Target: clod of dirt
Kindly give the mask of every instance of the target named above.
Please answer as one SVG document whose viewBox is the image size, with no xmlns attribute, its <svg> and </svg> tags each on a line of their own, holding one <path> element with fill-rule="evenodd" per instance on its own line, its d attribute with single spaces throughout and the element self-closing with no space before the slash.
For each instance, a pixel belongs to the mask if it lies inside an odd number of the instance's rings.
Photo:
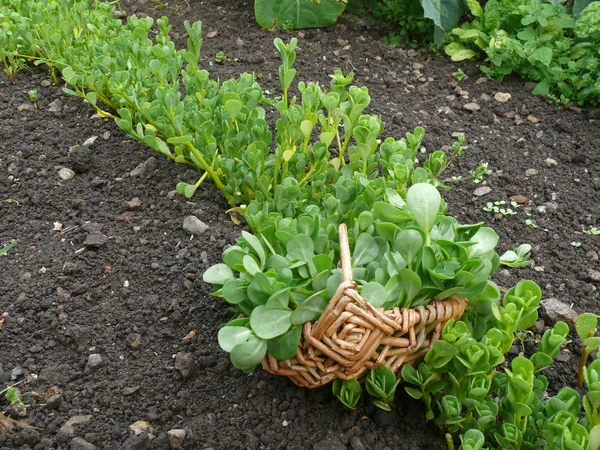
<svg viewBox="0 0 600 450">
<path fill-rule="evenodd" d="M 54 112 L 56 113 L 61 111 L 62 107 L 62 103 L 59 98 L 49 104 L 47 110 L 50 112 Z"/>
<path fill-rule="evenodd" d="M 78 415 L 70 418 L 60 429 L 60 433 L 68 435 L 73 435 L 75 431 L 75 427 L 86 423 L 90 421 L 93 415 Z"/>
<path fill-rule="evenodd" d="M 85 368 L 85 372 L 90 372 L 95 370 L 101 366 L 103 362 L 103 360 L 100 354 L 90 354 Z"/>
<path fill-rule="evenodd" d="M 87 236 L 83 244 L 84 247 L 89 248 L 98 248 L 105 244 L 106 242 L 106 236 L 105 236 L 100 233 L 95 233 L 97 234 L 91 234 Z"/>
<path fill-rule="evenodd" d="M 91 168 L 92 162 L 92 150 L 87 146 L 74 146 L 69 149 L 69 156 L 70 164 L 73 170 L 77 173 L 82 173 L 86 172 Z"/>
<path fill-rule="evenodd" d="M 57 409 L 63 401 L 63 397 L 61 394 L 57 394 L 52 396 L 47 400 L 47 408 L 50 409 Z"/>
<path fill-rule="evenodd" d="M 132 333 L 128 335 L 126 340 L 128 344 L 132 349 L 137 350 L 140 348 L 141 344 L 141 335 L 138 333 Z"/>
<path fill-rule="evenodd" d="M 17 108 L 19 112 L 31 112 L 35 111 L 35 108 L 33 104 L 25 103 L 23 104 L 22 104 Z"/>
</svg>

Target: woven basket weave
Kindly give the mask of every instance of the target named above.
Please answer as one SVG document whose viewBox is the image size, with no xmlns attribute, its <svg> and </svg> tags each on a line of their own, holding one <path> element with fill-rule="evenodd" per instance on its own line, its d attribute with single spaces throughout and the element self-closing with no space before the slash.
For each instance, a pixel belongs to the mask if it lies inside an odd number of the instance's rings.
<svg viewBox="0 0 600 450">
<path fill-rule="evenodd" d="M 310 388 L 317 388 L 337 379 L 348 380 L 358 378 L 368 369 L 384 365 L 390 368 L 398 377 L 403 364 L 413 364 L 423 357 L 439 337 L 444 324 L 452 318 L 458 319 L 464 312 L 468 302 L 463 298 L 455 296 L 412 309 L 396 307 L 387 311 L 382 308 L 375 308 L 360 296 L 352 276 L 350 251 L 346 226 L 342 224 L 339 228 L 340 254 L 343 277 L 342 282 L 318 321 L 305 323 L 296 356 L 291 360 L 278 361 L 269 354 L 262 361 L 263 368 L 270 373 L 287 376 L 297 385 Z"/>
</svg>

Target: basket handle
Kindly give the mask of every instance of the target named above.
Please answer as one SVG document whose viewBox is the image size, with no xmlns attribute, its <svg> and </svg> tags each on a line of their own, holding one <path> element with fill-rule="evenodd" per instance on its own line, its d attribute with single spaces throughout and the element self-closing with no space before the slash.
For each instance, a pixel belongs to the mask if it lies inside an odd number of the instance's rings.
<svg viewBox="0 0 600 450">
<path fill-rule="evenodd" d="M 339 227 L 339 233 L 340 255 L 341 263 L 342 267 L 343 281 L 352 281 L 353 278 L 352 275 L 351 258 L 349 245 L 348 234 L 346 224 L 341 223 Z"/>
</svg>

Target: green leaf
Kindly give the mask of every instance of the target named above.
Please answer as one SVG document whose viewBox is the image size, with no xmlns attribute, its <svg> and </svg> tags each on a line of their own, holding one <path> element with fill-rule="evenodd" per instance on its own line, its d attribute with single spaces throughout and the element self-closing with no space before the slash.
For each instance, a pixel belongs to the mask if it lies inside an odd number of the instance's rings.
<svg viewBox="0 0 600 450">
<path fill-rule="evenodd" d="M 250 275 L 254 276 L 258 273 L 261 273 L 261 270 L 256 261 L 255 258 L 250 255 L 245 255 L 243 258 L 243 264 L 244 268 Z"/>
<path fill-rule="evenodd" d="M 403 259 L 411 266 L 415 258 L 422 247 L 424 242 L 421 233 L 413 229 L 405 229 L 400 231 L 396 237 L 394 244 L 395 249 L 399 252 Z"/>
<path fill-rule="evenodd" d="M 422 398 L 423 396 L 421 390 L 409 386 L 405 386 L 404 388 L 407 393 L 413 398 L 418 400 Z"/>
<path fill-rule="evenodd" d="M 231 352 L 235 346 L 248 341 L 248 339 L 252 336 L 252 332 L 249 328 L 241 326 L 225 326 L 219 330 L 218 335 L 218 341 L 220 346 L 223 350 L 227 352 Z"/>
<path fill-rule="evenodd" d="M 363 233 L 358 236 L 352 257 L 353 266 L 363 266 L 371 262 L 376 259 L 379 253 L 379 247 L 374 237 L 367 233 Z"/>
<path fill-rule="evenodd" d="M 447 55 L 451 57 L 452 61 L 458 62 L 474 58 L 479 54 L 471 49 L 458 42 L 452 42 L 445 47 L 445 51 Z"/>
<path fill-rule="evenodd" d="M 239 279 L 233 279 L 226 282 L 223 287 L 222 291 L 223 297 L 227 302 L 233 304 L 237 304 L 242 302 L 248 298 L 246 292 L 248 287 L 246 283 Z"/>
<path fill-rule="evenodd" d="M 468 250 L 469 255 L 473 258 L 479 257 L 492 250 L 496 247 L 499 238 L 495 231 L 491 228 L 487 227 L 481 227 L 477 233 L 471 237 L 470 242 L 474 242 L 476 244 L 469 247 Z"/>
<path fill-rule="evenodd" d="M 287 251 L 289 256 L 295 259 L 306 262 L 311 261 L 314 253 L 314 244 L 312 240 L 309 236 L 303 234 L 299 234 L 289 241 L 286 246 Z"/>
<path fill-rule="evenodd" d="M 268 341 L 268 352 L 276 359 L 282 361 L 291 359 L 296 355 L 301 336 L 302 330 L 302 326 L 293 326 L 285 333 Z"/>
<path fill-rule="evenodd" d="M 184 135 L 186 136 L 177 136 L 167 139 L 168 144 L 179 145 L 184 145 L 192 142 L 193 140 L 192 136 L 188 135 Z"/>
<path fill-rule="evenodd" d="M 203 281 L 210 284 L 217 285 L 224 285 L 226 282 L 235 278 L 233 271 L 225 264 L 216 264 L 205 271 L 203 275 Z"/>
<path fill-rule="evenodd" d="M 303 302 L 290 316 L 290 320 L 293 325 L 300 325 L 306 322 L 318 320 L 324 310 L 327 306 L 327 301 L 322 296 L 322 292 L 317 292 Z"/>
<path fill-rule="evenodd" d="M 373 281 L 368 283 L 362 287 L 361 296 L 366 300 L 374 307 L 383 307 L 387 300 L 388 295 L 385 287 L 378 283 Z"/>
<path fill-rule="evenodd" d="M 271 339 L 281 335 L 287 331 L 291 326 L 290 317 L 293 311 L 276 309 L 268 309 L 264 306 L 260 305 L 253 310 L 250 319 L 250 324 L 255 334 L 262 339 Z"/>
<path fill-rule="evenodd" d="M 242 236 L 246 241 L 259 258 L 261 268 L 264 268 L 266 263 L 266 256 L 264 248 L 259 239 L 255 236 L 245 231 L 242 231 Z"/>
<path fill-rule="evenodd" d="M 538 47 L 533 53 L 533 57 L 537 60 L 541 62 L 543 64 L 548 67 L 550 64 L 552 60 L 553 52 L 552 53 L 552 48 L 548 47 Z"/>
<path fill-rule="evenodd" d="M 322 0 L 318 3 L 311 0 L 255 0 L 254 9 L 257 23 L 262 27 L 271 29 L 282 27 L 288 29 L 317 28 L 327 27 L 335 23 L 337 17 L 341 14 L 345 7 L 345 3 L 332 0 Z"/>
<path fill-rule="evenodd" d="M 595 333 L 598 323 L 598 316 L 594 314 L 588 313 L 583 313 L 578 316 L 576 320 L 576 331 L 580 339 L 583 341 L 588 338 L 589 334 L 593 331 Z"/>
<path fill-rule="evenodd" d="M 431 230 L 435 222 L 441 203 L 441 197 L 437 189 L 429 183 L 417 183 L 410 187 L 407 193 L 406 200 L 408 208 L 419 226 L 427 232 Z"/>
<path fill-rule="evenodd" d="M 247 371 L 253 369 L 258 364 L 259 364 L 266 355 L 267 351 L 267 341 L 252 336 L 248 341 L 237 345 L 231 351 L 230 356 L 232 363 L 236 368 Z"/>
</svg>

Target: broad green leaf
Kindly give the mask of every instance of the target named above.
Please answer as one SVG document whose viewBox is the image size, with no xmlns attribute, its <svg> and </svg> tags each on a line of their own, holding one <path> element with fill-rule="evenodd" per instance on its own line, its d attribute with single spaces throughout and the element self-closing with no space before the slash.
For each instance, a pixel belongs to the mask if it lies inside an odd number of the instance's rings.
<svg viewBox="0 0 600 450">
<path fill-rule="evenodd" d="M 374 237 L 367 233 L 361 233 L 356 242 L 352 256 L 352 262 L 354 266 L 363 266 L 376 259 L 379 253 L 379 247 Z"/>
<path fill-rule="evenodd" d="M 469 48 L 458 42 L 452 42 L 445 47 L 445 51 L 447 55 L 451 57 L 452 61 L 458 62 L 474 58 L 478 55 L 475 51 Z"/>
<path fill-rule="evenodd" d="M 415 220 L 422 229 L 429 233 L 434 224 L 441 204 L 441 197 L 437 189 L 429 183 L 417 183 L 409 188 L 406 198 L 407 206 Z"/>
<path fill-rule="evenodd" d="M 290 289 L 287 287 L 277 291 L 270 296 L 265 305 L 266 309 L 286 309 L 289 303 Z"/>
<path fill-rule="evenodd" d="M 287 243 L 286 248 L 289 255 L 294 259 L 307 262 L 312 260 L 314 252 L 314 244 L 312 240 L 309 236 L 303 234 L 299 234 L 293 238 Z"/>
<path fill-rule="evenodd" d="M 495 231 L 491 228 L 487 227 L 481 227 L 477 233 L 470 238 L 470 242 L 475 242 L 475 245 L 470 246 L 467 250 L 472 259 L 483 255 L 496 247 L 499 238 Z"/>
<path fill-rule="evenodd" d="M 418 231 L 410 229 L 406 229 L 399 232 L 396 237 L 394 245 L 395 249 L 397 250 L 405 261 L 411 265 L 424 243 L 422 236 Z"/>
<path fill-rule="evenodd" d="M 268 351 L 271 356 L 278 360 L 282 361 L 291 359 L 296 355 L 302 331 L 302 326 L 293 326 L 285 333 L 268 341 Z"/>
<path fill-rule="evenodd" d="M 250 275 L 254 276 L 258 273 L 261 273 L 261 270 L 258 264 L 255 259 L 255 258 L 250 255 L 245 255 L 243 258 L 243 264 L 244 268 Z"/>
<path fill-rule="evenodd" d="M 290 317 L 293 311 L 277 309 L 268 309 L 264 306 L 260 305 L 253 310 L 250 319 L 250 324 L 255 334 L 260 338 L 268 340 L 281 335 L 287 331 L 291 326 Z"/>
<path fill-rule="evenodd" d="M 246 292 L 248 287 L 246 283 L 239 279 L 233 279 L 226 282 L 223 287 L 222 291 L 224 299 L 229 303 L 233 304 L 237 304 L 242 302 L 248 298 Z"/>
<path fill-rule="evenodd" d="M 210 284 L 217 285 L 224 285 L 226 282 L 235 278 L 233 271 L 225 264 L 216 264 L 205 271 L 203 275 L 203 281 Z"/>
<path fill-rule="evenodd" d="M 219 330 L 218 335 L 218 341 L 220 346 L 223 350 L 227 352 L 231 352 L 235 346 L 245 342 L 252 336 L 252 332 L 249 328 L 241 326 L 225 326 Z"/>
<path fill-rule="evenodd" d="M 264 248 L 259 239 L 255 236 L 245 231 L 242 231 L 242 236 L 246 241 L 259 258 L 260 264 L 261 269 L 265 267 L 266 261 L 266 256 Z"/>
<path fill-rule="evenodd" d="M 380 284 L 376 282 L 370 282 L 363 286 L 361 292 L 361 296 L 373 306 L 376 307 L 383 307 L 387 301 L 388 295 L 385 287 Z"/>
<path fill-rule="evenodd" d="M 267 341 L 252 336 L 248 341 L 237 345 L 231 351 L 230 356 L 233 366 L 242 370 L 251 370 L 258 364 L 259 364 L 266 355 L 267 351 Z"/>
<path fill-rule="evenodd" d="M 290 320 L 293 325 L 301 325 L 306 322 L 317 320 L 321 315 L 327 306 L 327 301 L 323 299 L 322 292 L 317 292 L 303 302 L 291 315 Z"/>
<path fill-rule="evenodd" d="M 345 7 L 345 3 L 332 0 L 323 0 L 316 2 L 309 0 L 256 0 L 254 4 L 254 9 L 257 23 L 262 27 L 272 29 L 282 27 L 288 29 L 316 28 L 327 27 L 335 23 L 337 17 L 341 14 Z"/>
<path fill-rule="evenodd" d="M 598 322 L 598 318 L 595 314 L 587 313 L 583 313 L 578 316 L 576 320 L 576 330 L 579 337 L 582 341 L 588 338 L 589 334 L 593 331 L 595 333 Z"/>
<path fill-rule="evenodd" d="M 403 268 L 400 272 L 406 297 L 405 301 L 408 306 L 412 301 L 420 292 L 422 287 L 422 283 L 420 277 L 413 271 L 406 268 Z"/>
</svg>

